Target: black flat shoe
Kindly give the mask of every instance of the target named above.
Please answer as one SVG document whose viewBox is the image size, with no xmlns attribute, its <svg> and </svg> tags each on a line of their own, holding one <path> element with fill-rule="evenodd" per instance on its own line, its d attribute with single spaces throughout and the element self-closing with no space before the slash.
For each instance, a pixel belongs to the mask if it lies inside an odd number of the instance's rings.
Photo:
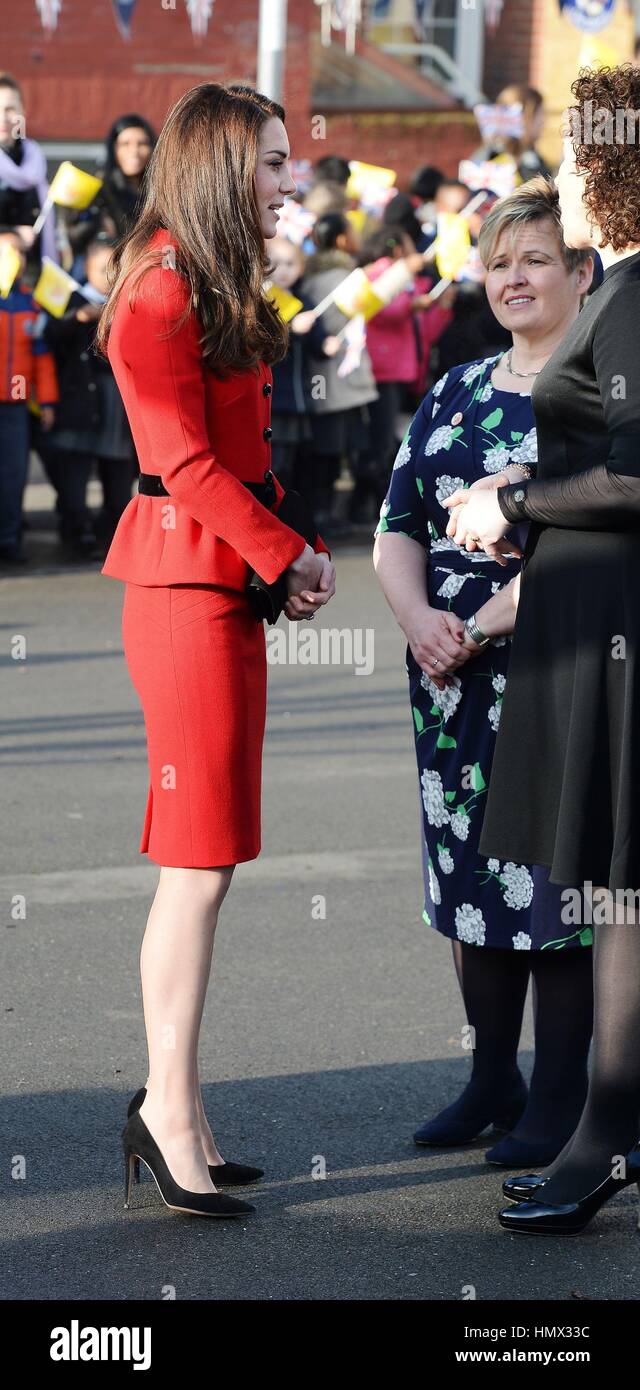
<svg viewBox="0 0 640 1390">
<path fill-rule="evenodd" d="M 507 1179 L 502 1185 L 502 1190 L 505 1196 L 514 1201 L 526 1200 L 542 1189 L 548 1180 L 536 1174 L 527 1174 Z M 629 1152 L 627 1159 L 627 1174 L 625 1178 L 616 1180 L 619 1187 L 627 1186 L 634 1182 L 640 1182 L 640 1143 Z"/>
<path fill-rule="evenodd" d="M 440 1147 L 455 1147 L 474 1142 L 491 1124 L 496 1132 L 508 1132 L 515 1128 L 525 1109 L 528 1093 L 524 1079 L 519 1073 L 509 1094 L 487 1106 L 481 1114 L 478 1110 L 472 1117 L 460 1113 L 462 1097 L 421 1126 L 413 1135 L 414 1142 L 419 1146 Z"/>
<path fill-rule="evenodd" d="M 215 1186 L 229 1186 L 248 1185 L 256 1182 L 264 1176 L 264 1170 L 257 1167 L 231 1162 L 217 1165 L 209 1164 L 209 1172 Z M 129 1118 L 139 1110 L 146 1096 L 146 1088 L 142 1087 L 135 1094 L 129 1104 L 127 1114 Z M 139 1182 L 139 1167 L 136 1167 L 135 1180 Z"/>
<path fill-rule="evenodd" d="M 577 1234 L 585 1228 L 593 1217 L 608 1200 L 631 1182 L 637 1181 L 637 1177 L 618 1179 L 608 1176 L 597 1188 L 576 1202 L 560 1204 L 545 1204 L 542 1191 L 540 1201 L 530 1198 L 499 1212 L 499 1221 L 502 1227 L 513 1232 L 525 1234 Z"/>
<path fill-rule="evenodd" d="M 224 1218 L 245 1216 L 255 1212 L 254 1206 L 224 1194 L 191 1192 L 179 1186 L 171 1174 L 160 1150 L 139 1113 L 135 1112 L 128 1120 L 122 1132 L 122 1140 L 125 1159 L 125 1209 L 129 1209 L 132 1183 L 134 1175 L 139 1182 L 139 1161 L 143 1161 L 153 1176 L 163 1201 L 172 1210 L 189 1214 Z"/>
</svg>

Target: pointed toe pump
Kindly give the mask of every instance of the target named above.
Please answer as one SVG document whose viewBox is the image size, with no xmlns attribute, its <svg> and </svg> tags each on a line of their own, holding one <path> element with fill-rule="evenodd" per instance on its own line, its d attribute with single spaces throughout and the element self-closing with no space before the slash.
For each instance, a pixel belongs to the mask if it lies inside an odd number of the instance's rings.
<svg viewBox="0 0 640 1390">
<path fill-rule="evenodd" d="M 208 1165 L 211 1178 L 216 1187 L 223 1186 L 241 1186 L 255 1183 L 264 1176 L 264 1170 L 258 1167 L 231 1162 L 216 1165 L 212 1164 Z M 130 1101 L 127 1112 L 128 1119 L 140 1108 L 146 1096 L 146 1088 L 142 1087 L 135 1094 Z M 135 1171 L 135 1181 L 139 1182 L 139 1164 Z"/>
<path fill-rule="evenodd" d="M 224 1218 L 240 1217 L 255 1213 L 255 1207 L 248 1203 L 218 1192 L 206 1193 L 191 1192 L 177 1184 L 170 1172 L 159 1147 L 141 1117 L 136 1111 L 128 1120 L 122 1132 L 122 1139 L 125 1162 L 125 1209 L 129 1209 L 133 1177 L 139 1182 L 139 1165 L 141 1159 L 152 1174 L 165 1205 L 174 1211 L 188 1214 Z"/>
<path fill-rule="evenodd" d="M 580 1233 L 608 1200 L 631 1182 L 638 1181 L 637 1176 L 616 1179 L 609 1176 L 593 1191 L 575 1202 L 560 1204 L 545 1203 L 543 1185 L 529 1198 L 499 1212 L 499 1222 L 502 1227 L 515 1233 L 551 1235 L 567 1235 Z"/>
<path fill-rule="evenodd" d="M 512 1201 L 520 1201 L 532 1198 L 542 1191 L 547 1180 L 536 1174 L 526 1174 L 506 1179 L 502 1185 L 503 1194 Z M 625 1179 L 616 1179 L 618 1190 L 635 1182 L 640 1184 L 640 1142 L 630 1152 L 627 1158 L 627 1169 Z"/>
</svg>

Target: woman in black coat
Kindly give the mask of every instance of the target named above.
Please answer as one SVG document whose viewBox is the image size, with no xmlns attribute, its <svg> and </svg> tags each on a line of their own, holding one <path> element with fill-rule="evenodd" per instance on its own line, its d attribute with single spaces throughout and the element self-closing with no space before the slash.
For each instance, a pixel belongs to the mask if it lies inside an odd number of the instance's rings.
<svg viewBox="0 0 640 1390">
<path fill-rule="evenodd" d="M 541 372 L 536 361 L 511 361 L 513 372 L 536 380 L 532 392 L 539 448 L 538 477 L 494 490 L 457 492 L 443 503 L 453 509 L 448 534 L 469 549 L 500 555 L 510 525 L 530 520 L 510 669 L 480 844 L 481 854 L 547 865 L 551 881 L 566 886 L 566 921 L 590 921 L 594 927 L 595 1016 L 592 1071 L 585 1109 L 572 1138 L 544 1174 L 509 1181 L 506 1192 L 531 1198 L 501 1213 L 501 1225 L 519 1231 L 566 1232 L 580 1230 L 607 1199 L 640 1174 L 637 1143 L 640 1126 L 640 522 L 640 150 L 617 128 L 620 111 L 635 123 L 640 102 L 640 71 L 628 65 L 582 74 L 572 86 L 578 104 L 569 110 L 564 159 L 558 177 L 564 238 L 571 248 L 599 245 L 605 277 Z M 589 112 L 598 112 L 598 132 L 590 130 Z M 610 118 L 610 138 L 602 139 L 604 114 Z M 536 314 L 531 300 L 521 306 L 522 316 Z M 505 285 L 505 294 L 517 295 L 518 285 Z"/>
<path fill-rule="evenodd" d="M 69 211 L 65 219 L 68 238 L 76 259 L 83 255 L 89 243 L 102 231 L 112 238 L 120 238 L 134 223 L 146 168 L 156 141 L 156 136 L 151 124 L 138 114 L 131 113 L 119 117 L 112 126 L 107 137 L 105 165 L 97 174 L 103 179 L 103 185 L 90 208 L 80 211 Z"/>
</svg>

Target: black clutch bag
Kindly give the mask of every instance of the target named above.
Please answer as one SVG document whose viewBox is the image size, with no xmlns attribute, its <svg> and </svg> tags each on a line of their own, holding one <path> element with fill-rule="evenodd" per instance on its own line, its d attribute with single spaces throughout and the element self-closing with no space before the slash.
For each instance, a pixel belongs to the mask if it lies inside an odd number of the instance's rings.
<svg viewBox="0 0 640 1390">
<path fill-rule="evenodd" d="M 270 585 L 253 570 L 247 582 L 246 592 L 252 611 L 257 619 L 266 621 L 271 625 L 276 623 L 288 599 L 286 572 Z M 312 547 L 315 543 L 318 532 L 310 509 L 301 494 L 292 490 L 285 492 L 277 512 L 272 513 L 295 531 Z"/>
</svg>

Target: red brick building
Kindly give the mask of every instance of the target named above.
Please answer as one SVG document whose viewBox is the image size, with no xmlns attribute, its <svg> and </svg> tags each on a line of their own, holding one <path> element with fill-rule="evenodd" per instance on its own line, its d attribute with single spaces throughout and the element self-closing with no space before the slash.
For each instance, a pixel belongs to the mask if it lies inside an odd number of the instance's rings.
<svg viewBox="0 0 640 1390">
<path fill-rule="evenodd" d="M 579 36 L 560 15 L 557 0 L 505 0 L 497 27 L 486 27 L 488 0 L 433 0 L 426 39 L 442 56 L 434 58 L 402 45 L 415 45 L 415 0 L 362 0 L 364 17 L 353 54 L 347 53 L 343 34 L 334 31 L 330 48 L 322 45 L 320 8 L 316 0 L 289 0 L 284 102 L 292 151 L 296 157 L 313 159 L 330 152 L 396 167 L 401 185 L 415 166 L 433 161 L 450 174 L 479 141 L 471 107 L 483 94 L 491 99 L 506 82 L 531 81 L 542 87 L 550 104 L 549 143 L 553 145 L 558 115 L 577 63 Z M 29 135 L 44 142 L 53 163 L 64 154 L 90 167 L 115 116 L 136 109 L 159 128 L 168 109 L 185 90 L 199 82 L 241 80 L 255 85 L 259 0 L 213 0 L 204 36 L 193 35 L 186 0 L 135 0 L 129 39 L 119 31 L 113 0 L 19 0 L 3 18 L 3 63 L 17 77 L 25 91 Z M 622 57 L 629 56 L 632 28 L 626 0 L 619 0 L 614 34 Z M 46 34 L 39 12 L 51 14 L 55 27 Z"/>
</svg>

